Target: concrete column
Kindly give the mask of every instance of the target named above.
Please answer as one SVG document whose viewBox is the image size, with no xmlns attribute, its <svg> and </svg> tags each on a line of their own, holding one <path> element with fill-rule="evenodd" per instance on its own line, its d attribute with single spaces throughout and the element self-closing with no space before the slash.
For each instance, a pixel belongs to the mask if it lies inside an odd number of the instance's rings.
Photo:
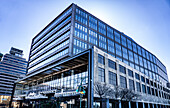
<svg viewBox="0 0 170 108">
<path fill-rule="evenodd" d="M 138 102 L 136 102 L 136 108 L 138 108 Z"/>
<path fill-rule="evenodd" d="M 107 55 L 103 56 L 105 57 L 105 83 L 108 84 L 109 84 L 109 78 L 108 65 L 108 56 Z"/>
<path fill-rule="evenodd" d="M 121 108 L 121 101 L 119 99 L 119 108 Z"/>
<path fill-rule="evenodd" d="M 152 106 L 154 108 L 155 108 L 153 103 Z"/>
<path fill-rule="evenodd" d="M 148 108 L 150 108 L 150 104 L 148 102 Z"/>
<path fill-rule="evenodd" d="M 98 81 L 98 53 L 96 52 L 94 52 L 94 82 Z"/>
<path fill-rule="evenodd" d="M 156 104 L 156 108 L 158 108 L 158 104 Z"/>
<path fill-rule="evenodd" d="M 143 108 L 145 108 L 145 103 L 143 101 L 142 106 L 143 104 Z"/>
<path fill-rule="evenodd" d="M 131 108 L 131 102 L 129 100 L 128 104 L 129 102 L 129 108 Z"/>
<path fill-rule="evenodd" d="M 117 77 L 117 85 L 120 86 L 120 78 L 119 65 L 119 61 L 116 60 L 116 67 L 117 71 L 116 69 Z"/>
</svg>

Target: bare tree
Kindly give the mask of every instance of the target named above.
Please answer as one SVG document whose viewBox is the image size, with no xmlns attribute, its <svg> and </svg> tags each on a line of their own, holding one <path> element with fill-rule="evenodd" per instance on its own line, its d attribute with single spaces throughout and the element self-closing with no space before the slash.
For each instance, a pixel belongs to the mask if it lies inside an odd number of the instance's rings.
<svg viewBox="0 0 170 108">
<path fill-rule="evenodd" d="M 114 102 L 118 105 L 120 101 L 121 102 L 123 100 L 127 102 L 131 102 L 133 100 L 138 98 L 139 96 L 140 98 L 140 95 L 136 93 L 131 90 L 126 88 L 122 88 L 118 86 L 115 86 L 114 89 L 114 95 L 115 99 L 119 100 L 119 102 Z"/>
<path fill-rule="evenodd" d="M 121 95 L 121 100 L 130 101 L 134 100 L 132 99 L 137 99 L 140 95 L 136 93 L 131 90 L 124 88 L 126 89 L 122 89 L 121 93 L 120 97 Z"/>
<path fill-rule="evenodd" d="M 110 87 L 112 86 L 110 86 L 105 83 L 103 84 L 99 82 L 95 82 L 94 85 L 94 93 L 98 95 L 100 99 L 100 107 L 102 108 L 102 99 L 105 99 L 108 95 L 109 97 L 109 94 L 114 90 Z"/>
<path fill-rule="evenodd" d="M 96 82 L 95 84 L 94 82 L 94 93 L 98 95 L 99 96 L 101 105 L 102 105 L 102 99 L 110 98 L 114 98 L 118 100 L 122 101 L 122 100 L 130 102 L 131 101 L 138 98 L 139 96 L 140 98 L 140 95 L 134 92 L 133 91 L 126 88 L 122 88 L 118 86 L 114 86 L 114 88 L 105 83 Z"/>
</svg>

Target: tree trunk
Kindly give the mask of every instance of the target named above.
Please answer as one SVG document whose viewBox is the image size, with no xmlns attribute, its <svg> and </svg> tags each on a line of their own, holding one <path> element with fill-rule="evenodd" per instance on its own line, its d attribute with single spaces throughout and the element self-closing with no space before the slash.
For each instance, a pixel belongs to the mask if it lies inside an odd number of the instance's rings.
<svg viewBox="0 0 170 108">
<path fill-rule="evenodd" d="M 102 108 L 102 98 L 100 96 L 100 108 Z"/>
</svg>

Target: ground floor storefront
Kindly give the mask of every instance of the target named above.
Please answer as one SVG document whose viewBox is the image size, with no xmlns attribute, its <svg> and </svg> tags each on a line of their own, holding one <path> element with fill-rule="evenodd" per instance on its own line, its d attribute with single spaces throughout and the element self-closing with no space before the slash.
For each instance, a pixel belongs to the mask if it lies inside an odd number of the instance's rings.
<svg viewBox="0 0 170 108">
<path fill-rule="evenodd" d="M 81 105 L 81 108 L 87 108 L 87 100 L 86 96 L 84 96 L 80 98 L 80 96 L 74 96 L 72 97 L 62 97 L 54 98 L 56 97 L 51 97 L 48 99 L 26 99 L 18 101 L 14 101 L 13 103 L 13 107 L 18 108 L 18 107 L 21 108 L 80 108 Z"/>
<path fill-rule="evenodd" d="M 87 99 L 88 98 L 84 95 L 81 99 L 80 96 L 62 97 L 54 98 L 56 97 L 51 97 L 47 99 L 32 99 L 28 100 L 28 99 L 18 101 L 14 101 L 13 104 L 15 108 L 81 108 L 88 108 Z M 104 99 L 94 98 L 93 103 L 93 108 L 126 108 L 170 108 L 170 105 L 160 104 L 156 103 L 138 102 L 130 102 L 117 100 L 109 99 Z"/>
<path fill-rule="evenodd" d="M 170 108 L 170 104 L 168 105 L 156 103 L 141 102 L 137 102 L 131 101 L 133 102 L 124 101 L 109 99 L 102 99 L 94 98 L 93 107 L 94 108 L 100 108 L 101 105 L 102 107 L 103 108 Z"/>
</svg>

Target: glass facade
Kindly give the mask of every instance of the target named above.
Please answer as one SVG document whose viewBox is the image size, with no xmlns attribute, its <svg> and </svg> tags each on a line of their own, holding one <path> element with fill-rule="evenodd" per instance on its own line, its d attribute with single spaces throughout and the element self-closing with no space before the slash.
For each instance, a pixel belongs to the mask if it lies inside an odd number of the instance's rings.
<svg viewBox="0 0 170 108">
<path fill-rule="evenodd" d="M 70 33 L 71 21 L 72 15 L 71 17 L 72 8 L 70 8 L 59 16 L 42 31 L 33 39 L 31 48 L 30 53 L 28 68 L 28 74 L 35 72 L 36 70 L 40 68 L 44 65 L 48 64 L 48 63 L 63 57 L 63 56 L 68 54 L 69 52 L 69 51 Z M 87 28 L 84 27 L 77 23 L 74 25 L 76 26 L 75 35 L 76 36 L 87 41 Z M 74 53 L 76 54 L 77 53 L 87 48 L 87 44 L 83 43 L 80 41 L 73 40 L 77 42 L 78 43 L 74 44 L 76 49 Z"/>
<path fill-rule="evenodd" d="M 87 44 L 88 48 L 91 48 L 93 45 L 104 50 L 106 52 L 120 60 L 144 74 L 155 80 L 160 81 L 160 79 L 163 81 L 168 81 L 167 76 L 167 74 L 165 66 L 152 54 L 139 45 L 132 39 L 124 34 L 109 26 L 100 20 L 93 16 L 94 15 L 89 14 L 83 10 L 79 9 L 81 8 L 76 8 L 76 15 L 79 14 L 83 14 L 78 16 L 80 17 L 79 19 L 75 18 L 75 31 L 77 30 L 77 25 L 76 23 L 79 22 L 86 28 L 88 32 L 86 33 L 88 41 Z M 84 22 L 88 21 L 87 22 L 87 24 L 82 22 L 84 18 Z M 79 20 L 82 19 L 82 21 Z M 75 54 L 77 53 L 72 53 Z"/>
</svg>

